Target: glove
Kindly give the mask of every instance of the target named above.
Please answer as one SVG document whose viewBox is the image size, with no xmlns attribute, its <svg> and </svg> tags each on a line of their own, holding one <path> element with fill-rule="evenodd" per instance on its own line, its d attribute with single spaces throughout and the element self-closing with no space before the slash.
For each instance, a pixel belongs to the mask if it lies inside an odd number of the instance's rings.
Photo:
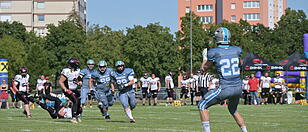
<svg viewBox="0 0 308 132">
<path fill-rule="evenodd" d="M 66 89 L 65 92 L 68 94 L 72 94 L 73 93 L 70 89 Z"/>
</svg>

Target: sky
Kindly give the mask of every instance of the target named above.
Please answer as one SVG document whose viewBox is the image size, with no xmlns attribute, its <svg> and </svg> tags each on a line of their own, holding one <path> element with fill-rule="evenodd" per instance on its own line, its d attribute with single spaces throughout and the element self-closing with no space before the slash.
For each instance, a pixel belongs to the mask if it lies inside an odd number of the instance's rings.
<svg viewBox="0 0 308 132">
<path fill-rule="evenodd" d="M 128 27 L 131 28 L 135 25 L 140 25 L 145 26 L 150 23 L 154 23 L 159 22 L 161 26 L 169 27 L 172 33 L 177 31 L 177 0 L 88 0 L 87 10 L 88 20 L 91 24 L 99 24 L 101 27 L 106 25 L 112 28 L 112 30 L 124 30 Z M 287 0 L 287 7 L 298 10 L 304 10 L 308 16 L 308 0 Z"/>
</svg>

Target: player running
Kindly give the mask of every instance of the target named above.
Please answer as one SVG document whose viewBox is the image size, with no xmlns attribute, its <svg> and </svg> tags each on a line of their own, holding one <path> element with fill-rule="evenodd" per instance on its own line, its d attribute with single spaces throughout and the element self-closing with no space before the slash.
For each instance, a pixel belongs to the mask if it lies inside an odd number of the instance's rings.
<svg viewBox="0 0 308 132">
<path fill-rule="evenodd" d="M 131 123 L 135 123 L 135 120 L 132 115 L 132 111 L 136 106 L 136 102 L 134 88 L 133 90 L 132 86 L 134 83 L 134 73 L 133 69 L 129 68 L 125 68 L 125 65 L 123 61 L 117 61 L 115 65 L 116 69 L 117 70 L 112 71 L 111 74 L 111 78 L 113 83 L 117 83 L 116 84 L 119 89 L 119 99 L 124 109 L 124 111 L 128 117 Z"/>
<path fill-rule="evenodd" d="M 108 112 L 108 107 L 113 105 L 114 101 L 114 95 L 113 97 L 114 90 L 114 86 L 111 82 L 111 76 L 112 69 L 107 67 L 107 65 L 106 61 L 102 60 L 103 61 L 99 61 L 98 66 L 98 70 L 95 70 L 91 75 L 91 77 L 89 81 L 89 87 L 91 91 L 93 86 L 93 82 L 94 80 L 97 84 L 95 91 L 95 96 L 98 101 L 99 102 L 100 102 L 98 106 L 102 114 L 105 118 L 106 119 L 110 119 L 110 116 Z"/>
<path fill-rule="evenodd" d="M 27 118 L 31 118 L 32 117 L 32 113 L 31 115 L 29 107 L 30 106 L 32 105 L 34 100 L 33 97 L 30 97 L 28 91 L 29 93 L 29 78 L 30 78 L 29 74 L 27 74 L 28 69 L 25 67 L 21 67 L 19 71 L 20 71 L 20 75 L 16 75 L 14 79 L 13 92 L 14 93 L 16 94 L 16 97 L 20 99 L 24 104 L 24 109 L 23 114 L 25 114 Z"/>
<path fill-rule="evenodd" d="M 203 53 L 203 62 L 201 66 L 202 69 L 207 70 L 214 63 L 217 69 L 217 72 L 219 76 L 220 83 L 219 87 L 215 89 L 208 92 L 200 102 L 198 106 L 200 112 L 200 116 L 204 132 L 210 132 L 209 115 L 208 108 L 215 104 L 219 104 L 222 100 L 228 99 L 229 101 L 228 109 L 230 113 L 233 117 L 243 132 L 247 132 L 244 120 L 240 114 L 237 110 L 237 108 L 242 91 L 241 87 L 240 70 L 240 58 L 242 54 L 242 51 L 240 47 L 234 46 L 229 45 L 231 35 L 228 29 L 223 27 L 219 27 L 215 32 L 215 39 L 218 46 L 219 47 L 211 49 L 207 52 L 206 49 Z"/>
<path fill-rule="evenodd" d="M 80 76 L 80 72 L 79 65 L 80 67 L 80 62 L 78 59 L 74 58 L 70 58 L 67 63 L 68 64 L 68 68 L 65 68 L 62 70 L 60 78 L 59 83 L 66 97 L 68 97 L 73 104 L 72 109 L 72 115 L 73 119 L 69 121 L 72 123 L 76 123 L 81 122 L 81 120 L 79 116 L 82 112 L 82 110 L 80 102 L 80 94 L 77 89 L 77 86 L 81 84 L 82 79 Z"/>
<path fill-rule="evenodd" d="M 90 108 L 92 108 L 92 97 L 90 93 L 91 93 L 91 92 L 88 85 L 89 85 L 89 80 L 91 76 L 91 72 L 92 74 L 94 70 L 94 66 L 95 62 L 91 59 L 90 58 L 87 62 L 87 68 L 85 68 L 80 71 L 80 75 L 83 77 L 82 80 L 82 84 L 80 96 L 81 100 L 81 104 L 84 109 L 86 106 L 86 104 L 85 104 L 87 100 L 87 98 L 90 103 Z M 89 97 L 88 99 L 88 94 L 90 94 Z"/>
</svg>

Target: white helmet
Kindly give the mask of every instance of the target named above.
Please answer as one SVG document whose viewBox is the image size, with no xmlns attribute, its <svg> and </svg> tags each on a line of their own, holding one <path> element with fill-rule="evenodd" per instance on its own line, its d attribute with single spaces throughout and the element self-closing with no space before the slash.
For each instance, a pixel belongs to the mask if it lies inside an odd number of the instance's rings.
<svg viewBox="0 0 308 132">
<path fill-rule="evenodd" d="M 222 27 L 218 28 L 215 32 L 215 37 L 214 37 L 216 41 L 216 43 L 221 44 L 229 44 L 231 35 L 230 31 L 226 28 L 225 27 Z"/>
</svg>

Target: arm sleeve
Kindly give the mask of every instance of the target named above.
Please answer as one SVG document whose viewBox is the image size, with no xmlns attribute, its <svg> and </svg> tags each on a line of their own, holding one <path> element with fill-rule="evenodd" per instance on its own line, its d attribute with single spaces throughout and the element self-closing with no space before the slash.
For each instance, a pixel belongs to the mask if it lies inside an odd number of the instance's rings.
<svg viewBox="0 0 308 132">
<path fill-rule="evenodd" d="M 131 70 L 128 75 L 128 79 L 131 81 L 132 80 L 134 80 L 134 72 L 135 71 Z"/>
<path fill-rule="evenodd" d="M 210 62 L 211 61 L 215 62 L 215 54 L 213 49 L 210 49 L 207 54 L 207 58 Z"/>
</svg>

